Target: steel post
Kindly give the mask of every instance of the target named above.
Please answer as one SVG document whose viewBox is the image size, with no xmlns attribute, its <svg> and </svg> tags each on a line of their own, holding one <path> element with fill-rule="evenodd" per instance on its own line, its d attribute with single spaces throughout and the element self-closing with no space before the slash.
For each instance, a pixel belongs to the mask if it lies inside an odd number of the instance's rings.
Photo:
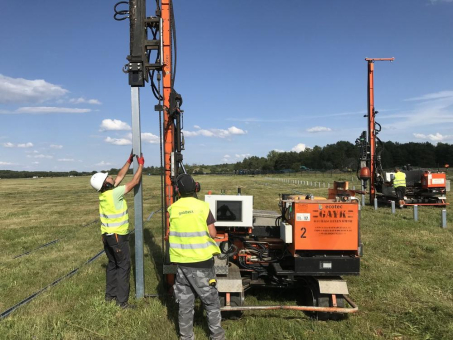
<svg viewBox="0 0 453 340">
<path fill-rule="evenodd" d="M 391 204 L 392 214 L 395 214 L 395 201 L 391 201 Z"/>
<path fill-rule="evenodd" d="M 444 208 L 442 211 L 442 228 L 447 228 L 447 212 Z"/>
<path fill-rule="evenodd" d="M 135 227 L 135 268 L 136 272 L 135 276 L 136 286 L 136 298 L 140 299 L 144 297 L 144 262 L 143 255 L 144 257 L 143 234 L 143 207 L 142 184 L 140 181 L 140 184 L 134 187 L 134 205 Z M 140 97 L 139 87 L 131 87 L 131 98 L 132 120 L 132 131 L 133 153 L 139 156 L 141 155 L 141 139 L 140 116 Z M 138 168 L 138 163 L 136 158 L 134 158 L 133 165 L 133 171 L 135 175 Z"/>
<path fill-rule="evenodd" d="M 418 205 L 414 205 L 413 208 L 413 212 L 414 220 L 417 221 L 418 221 Z"/>
<path fill-rule="evenodd" d="M 374 199 L 374 209 L 377 210 L 378 208 L 378 201 L 376 197 Z"/>
</svg>

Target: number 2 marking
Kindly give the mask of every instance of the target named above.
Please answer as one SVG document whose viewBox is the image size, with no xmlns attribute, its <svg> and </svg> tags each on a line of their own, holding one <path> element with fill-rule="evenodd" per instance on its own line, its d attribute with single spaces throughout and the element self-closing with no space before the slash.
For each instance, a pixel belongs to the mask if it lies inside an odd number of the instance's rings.
<svg viewBox="0 0 453 340">
<path fill-rule="evenodd" d="M 301 238 L 306 238 L 305 233 L 306 235 L 306 231 L 307 231 L 305 227 L 302 227 L 301 229 L 302 233 Z"/>
</svg>

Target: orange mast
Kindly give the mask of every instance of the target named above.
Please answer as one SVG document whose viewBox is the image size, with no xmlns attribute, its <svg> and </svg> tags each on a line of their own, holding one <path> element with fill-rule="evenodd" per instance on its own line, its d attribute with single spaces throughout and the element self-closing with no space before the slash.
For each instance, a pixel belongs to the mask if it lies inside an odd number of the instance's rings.
<svg viewBox="0 0 453 340">
<path fill-rule="evenodd" d="M 375 195 L 375 167 L 376 161 L 375 157 L 376 143 L 375 118 L 376 111 L 374 105 L 374 61 L 392 61 L 395 59 L 393 58 L 365 58 L 368 63 L 368 111 L 367 115 L 368 119 L 368 141 L 370 148 L 370 162 L 369 167 L 371 176 L 370 183 L 370 205 L 374 201 Z"/>
</svg>

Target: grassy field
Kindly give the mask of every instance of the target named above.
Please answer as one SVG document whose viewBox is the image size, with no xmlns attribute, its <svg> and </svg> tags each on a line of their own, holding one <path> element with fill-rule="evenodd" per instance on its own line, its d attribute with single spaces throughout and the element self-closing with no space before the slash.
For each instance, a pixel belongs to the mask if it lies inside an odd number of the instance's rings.
<svg viewBox="0 0 453 340">
<path fill-rule="evenodd" d="M 2 223 L 0 237 L 0 313 L 80 266 L 79 272 L 50 288 L 0 322 L 0 339 L 177 339 L 177 307 L 170 298 L 166 298 L 161 272 L 161 239 L 160 212 L 144 223 L 145 249 L 145 294 L 159 294 L 159 297 L 134 301 L 134 277 L 131 278 L 131 300 L 139 306 L 137 310 L 120 310 L 113 305 L 104 303 L 104 287 L 106 258 L 104 254 L 90 264 L 83 264 L 102 250 L 99 227 L 97 195 L 89 185 L 89 177 L 68 178 L 0 180 L 0 197 L 2 201 L 0 216 Z M 227 320 L 223 322 L 228 339 L 453 339 L 453 212 L 449 205 L 447 209 L 448 229 L 441 229 L 441 209 L 434 207 L 419 207 L 419 222 L 414 222 L 411 208 L 399 210 L 393 216 L 389 207 L 376 210 L 369 205 L 362 209 L 362 237 L 364 248 L 360 277 L 347 277 L 350 295 L 359 306 L 359 313 L 339 322 L 312 320 L 299 311 L 248 311 L 238 320 Z M 215 194 L 225 189 L 227 194 L 235 194 L 239 185 L 243 194 L 254 195 L 255 209 L 277 210 L 278 194 L 300 192 L 323 196 L 327 196 L 327 189 L 283 182 L 263 176 L 198 176 L 202 186 L 201 199 L 211 189 Z M 246 305 L 293 304 L 297 296 L 290 292 L 253 290 L 246 295 Z M 144 218 L 159 208 L 160 179 L 156 177 L 143 177 Z M 198 305 L 195 316 L 195 332 L 197 339 L 208 339 L 208 333 L 202 310 Z M 304 175 L 279 177 L 330 183 L 335 179 L 351 180 L 351 175 L 317 176 Z M 15 259 L 12 258 L 55 240 L 51 245 Z M 133 216 L 133 194 L 129 194 L 130 216 Z M 450 203 L 453 198 L 449 192 Z"/>
</svg>

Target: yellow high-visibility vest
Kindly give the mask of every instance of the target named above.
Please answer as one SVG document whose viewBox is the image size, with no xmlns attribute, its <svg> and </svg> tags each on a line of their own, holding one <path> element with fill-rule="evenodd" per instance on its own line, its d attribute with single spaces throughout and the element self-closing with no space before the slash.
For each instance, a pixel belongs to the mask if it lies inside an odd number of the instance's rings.
<svg viewBox="0 0 453 340">
<path fill-rule="evenodd" d="M 122 206 L 119 210 L 115 207 L 115 203 L 113 197 L 113 190 L 108 190 L 102 193 L 100 193 L 99 198 L 100 203 L 99 208 L 101 224 L 101 234 L 107 233 L 108 234 L 115 233 L 119 235 L 127 235 L 129 226 L 128 213 L 128 209 L 126 201 L 123 198 L 122 202 Z"/>
<path fill-rule="evenodd" d="M 169 240 L 169 247 L 170 261 L 176 263 L 189 263 L 205 261 L 211 258 L 212 256 L 220 253 L 220 249 L 216 243 L 210 236 L 207 224 L 207 220 L 210 209 L 209 208 L 209 203 L 190 197 L 180 199 L 171 205 L 168 209 L 170 219 Z"/>
<path fill-rule="evenodd" d="M 395 178 L 394 176 L 393 184 L 394 188 L 401 187 L 406 187 L 406 174 L 402 172 L 399 172 L 395 173 Z"/>
</svg>

